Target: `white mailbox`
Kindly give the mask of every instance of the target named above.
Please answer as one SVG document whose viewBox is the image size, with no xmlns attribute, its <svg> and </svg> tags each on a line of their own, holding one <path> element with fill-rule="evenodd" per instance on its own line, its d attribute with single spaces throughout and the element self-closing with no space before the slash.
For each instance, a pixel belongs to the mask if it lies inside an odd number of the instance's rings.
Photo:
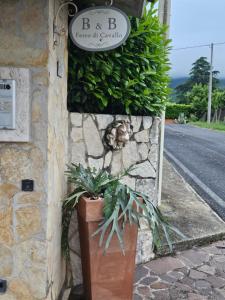
<svg viewBox="0 0 225 300">
<path fill-rule="evenodd" d="M 0 129 L 15 129 L 15 119 L 16 109 L 15 105 L 16 89 L 16 84 L 15 80 L 7 79 L 1 79 L 0 82 Z"/>
<path fill-rule="evenodd" d="M 0 67 L 0 142 L 29 142 L 30 140 L 30 77 L 30 73 L 29 69 L 25 68 L 5 67 Z"/>
</svg>

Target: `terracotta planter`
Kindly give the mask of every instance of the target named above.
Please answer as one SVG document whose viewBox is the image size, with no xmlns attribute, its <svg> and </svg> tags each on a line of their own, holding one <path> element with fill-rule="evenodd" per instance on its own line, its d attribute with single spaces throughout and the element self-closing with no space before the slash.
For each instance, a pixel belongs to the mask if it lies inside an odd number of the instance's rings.
<svg viewBox="0 0 225 300">
<path fill-rule="evenodd" d="M 87 300 L 131 300 L 133 292 L 133 283 L 135 268 L 135 261 L 137 238 L 137 226 L 128 224 L 126 226 L 124 234 L 125 256 L 122 254 L 117 237 L 113 237 L 109 248 L 105 254 L 103 254 L 103 249 L 99 247 L 99 235 L 92 237 L 92 235 L 97 229 L 99 223 L 102 219 L 103 203 L 103 199 L 93 200 L 82 198 L 79 202 L 78 211 L 79 231 L 80 237 L 81 253 L 83 277 L 84 282 L 85 298 Z"/>
</svg>

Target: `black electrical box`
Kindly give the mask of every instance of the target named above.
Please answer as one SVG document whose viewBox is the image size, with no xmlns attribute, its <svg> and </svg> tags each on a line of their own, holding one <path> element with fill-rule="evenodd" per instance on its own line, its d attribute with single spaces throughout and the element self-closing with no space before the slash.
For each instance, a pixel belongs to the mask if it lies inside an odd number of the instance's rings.
<svg viewBox="0 0 225 300">
<path fill-rule="evenodd" d="M 3 293 L 5 293 L 7 289 L 7 281 L 2 279 L 0 279 L 0 294 Z"/>
<path fill-rule="evenodd" d="M 33 191 L 34 189 L 34 181 L 29 179 L 25 179 L 23 180 L 22 181 L 22 191 Z"/>
</svg>

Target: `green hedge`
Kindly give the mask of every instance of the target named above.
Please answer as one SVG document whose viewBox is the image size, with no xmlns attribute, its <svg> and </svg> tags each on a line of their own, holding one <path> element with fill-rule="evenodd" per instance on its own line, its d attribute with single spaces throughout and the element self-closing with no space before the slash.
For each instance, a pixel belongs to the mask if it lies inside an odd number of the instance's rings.
<svg viewBox="0 0 225 300">
<path fill-rule="evenodd" d="M 166 118 L 169 119 L 176 119 L 178 118 L 180 113 L 184 113 L 186 117 L 189 117 L 192 112 L 192 106 L 190 105 L 182 104 L 170 103 L 166 105 Z"/>
<path fill-rule="evenodd" d="M 164 108 L 169 94 L 168 83 L 169 79 L 168 75 L 169 65 L 168 54 L 170 41 L 165 38 L 167 28 L 161 25 L 157 16 L 157 12 L 152 4 L 150 9 L 146 10 L 142 19 L 131 18 L 131 23 L 132 29 L 129 37 L 125 44 L 111 51 L 95 52 L 89 52 L 79 49 L 70 42 L 69 45 L 69 65 L 68 88 L 68 110 L 73 111 L 95 113 L 126 114 L 139 115 L 158 115 Z"/>
</svg>

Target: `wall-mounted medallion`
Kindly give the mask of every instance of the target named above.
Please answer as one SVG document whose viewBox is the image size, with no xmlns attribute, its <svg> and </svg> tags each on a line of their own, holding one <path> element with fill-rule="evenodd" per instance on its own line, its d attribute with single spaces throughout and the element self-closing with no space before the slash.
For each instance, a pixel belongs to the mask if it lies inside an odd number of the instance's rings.
<svg viewBox="0 0 225 300">
<path fill-rule="evenodd" d="M 122 11 L 114 7 L 110 7 L 98 6 L 82 10 L 81 12 L 77 13 L 70 23 L 69 31 L 71 39 L 76 46 L 87 51 L 103 51 L 110 50 L 116 48 L 125 42 L 129 35 L 130 31 L 130 22 L 126 14 Z"/>
<path fill-rule="evenodd" d="M 104 137 L 104 142 L 107 147 L 113 150 L 118 150 L 123 148 L 129 141 L 132 134 L 132 127 L 128 121 L 120 120 L 121 121 L 117 121 L 110 123 L 106 129 L 106 131 Z"/>
</svg>

